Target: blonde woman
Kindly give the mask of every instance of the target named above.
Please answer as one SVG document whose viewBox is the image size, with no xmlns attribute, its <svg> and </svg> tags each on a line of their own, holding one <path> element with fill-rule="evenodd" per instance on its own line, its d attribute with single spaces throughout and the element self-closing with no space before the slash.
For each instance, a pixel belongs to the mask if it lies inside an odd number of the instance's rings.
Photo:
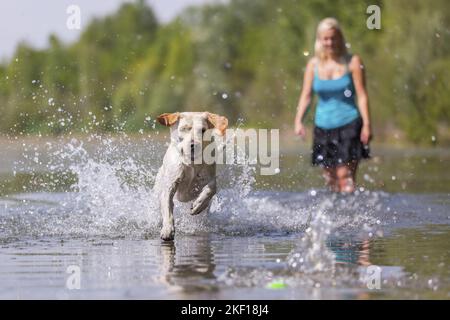
<svg viewBox="0 0 450 320">
<path fill-rule="evenodd" d="M 334 191 L 347 193 L 355 191 L 355 180 L 358 163 L 361 159 L 369 157 L 369 149 L 368 145 L 371 135 L 368 95 L 366 90 L 364 68 L 361 58 L 355 54 L 351 56 L 347 51 L 344 36 L 337 20 L 333 18 L 326 18 L 320 22 L 317 29 L 315 47 L 315 55 L 308 63 L 305 71 L 303 85 L 295 119 L 295 134 L 305 137 L 306 132 L 303 122 L 304 115 L 311 102 L 313 92 L 318 95 L 318 102 L 316 107 L 312 157 L 312 163 L 323 168 L 327 185 Z"/>
</svg>

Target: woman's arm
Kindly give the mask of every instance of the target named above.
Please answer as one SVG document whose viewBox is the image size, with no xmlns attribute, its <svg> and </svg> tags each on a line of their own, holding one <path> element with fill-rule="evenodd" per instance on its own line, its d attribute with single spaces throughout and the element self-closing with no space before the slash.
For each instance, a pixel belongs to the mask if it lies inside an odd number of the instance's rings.
<svg viewBox="0 0 450 320">
<path fill-rule="evenodd" d="M 297 113 L 295 119 L 295 133 L 301 136 L 305 136 L 306 132 L 302 122 L 303 121 L 303 117 L 305 113 L 311 102 L 312 96 L 312 86 L 314 75 L 314 58 L 308 62 L 305 72 L 302 89 L 297 108 Z"/>
<path fill-rule="evenodd" d="M 361 131 L 360 141 L 364 144 L 368 144 L 371 137 L 371 129 L 369 107 L 369 103 L 365 80 L 365 72 L 363 63 L 361 59 L 358 55 L 353 55 L 352 59 L 350 63 L 350 70 L 351 70 L 357 96 L 358 103 L 357 103 L 362 119 L 363 123 L 363 127 Z"/>
</svg>

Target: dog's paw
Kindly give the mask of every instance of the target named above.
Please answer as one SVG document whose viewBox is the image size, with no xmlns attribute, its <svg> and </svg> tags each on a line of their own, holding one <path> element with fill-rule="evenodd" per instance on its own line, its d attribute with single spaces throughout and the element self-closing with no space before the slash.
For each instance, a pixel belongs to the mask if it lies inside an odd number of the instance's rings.
<svg viewBox="0 0 450 320">
<path fill-rule="evenodd" d="M 200 206 L 194 202 L 191 206 L 191 215 L 195 216 L 195 215 L 199 214 L 201 210 L 200 211 Z"/>
<path fill-rule="evenodd" d="M 196 215 L 198 214 L 202 211 L 201 208 L 201 204 L 196 202 L 193 202 L 195 203 L 191 204 L 191 210 L 190 214 L 192 215 Z"/>
<path fill-rule="evenodd" d="M 174 240 L 175 231 L 173 227 L 172 226 L 170 227 L 163 227 L 160 233 L 160 238 L 165 241 L 170 241 Z"/>
<path fill-rule="evenodd" d="M 207 208 L 209 204 L 208 202 L 194 201 L 191 206 L 191 215 L 196 215 L 202 212 Z"/>
</svg>

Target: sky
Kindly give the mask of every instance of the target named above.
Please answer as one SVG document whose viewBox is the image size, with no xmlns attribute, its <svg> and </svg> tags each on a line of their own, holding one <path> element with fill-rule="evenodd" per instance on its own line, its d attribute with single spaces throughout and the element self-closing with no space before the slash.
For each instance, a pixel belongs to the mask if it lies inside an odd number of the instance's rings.
<svg viewBox="0 0 450 320">
<path fill-rule="evenodd" d="M 93 17 L 99 16 L 103 16 L 116 11 L 121 4 L 127 2 L 135 2 L 132 0 L 29 0 L 16 0 L 12 1 L 0 1 L 0 61 L 11 58 L 19 41 L 24 41 L 36 48 L 45 48 L 48 43 L 48 37 L 50 33 L 55 33 L 60 39 L 66 43 L 75 41 L 80 35 L 83 29 Z M 168 22 L 185 8 L 191 5 L 200 5 L 205 3 L 218 2 L 221 0 L 145 0 L 153 9 L 160 22 Z M 70 15 L 66 10 L 71 5 L 76 5 L 80 8 L 81 26 L 81 30 L 71 29 L 67 28 L 66 23 Z"/>
</svg>

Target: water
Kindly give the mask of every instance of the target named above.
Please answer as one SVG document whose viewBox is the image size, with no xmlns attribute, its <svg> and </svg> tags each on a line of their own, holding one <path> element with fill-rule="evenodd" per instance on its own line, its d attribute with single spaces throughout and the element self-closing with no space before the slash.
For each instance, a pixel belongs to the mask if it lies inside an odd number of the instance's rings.
<svg viewBox="0 0 450 320">
<path fill-rule="evenodd" d="M 162 243 L 159 239 L 160 217 L 152 187 L 166 147 L 164 137 L 118 135 L 111 137 L 93 135 L 88 137 L 52 139 L 11 139 L 2 141 L 0 179 L 0 298 L 47 298 L 202 299 L 364 299 L 419 298 L 450 299 L 449 247 L 450 232 L 450 174 L 446 171 L 450 158 L 446 150 L 418 150 L 373 148 L 376 157 L 360 166 L 358 191 L 352 195 L 334 195 L 322 187 L 319 172 L 309 166 L 309 153 L 305 147 L 283 149 L 279 175 L 262 177 L 254 167 L 242 165 L 220 167 L 218 171 L 219 192 L 214 199 L 209 214 L 189 216 L 189 204 L 175 203 L 176 239 L 174 243 Z M 382 271 L 378 278 L 371 278 L 375 267 Z M 78 286 L 70 270 L 80 273 Z"/>
</svg>

